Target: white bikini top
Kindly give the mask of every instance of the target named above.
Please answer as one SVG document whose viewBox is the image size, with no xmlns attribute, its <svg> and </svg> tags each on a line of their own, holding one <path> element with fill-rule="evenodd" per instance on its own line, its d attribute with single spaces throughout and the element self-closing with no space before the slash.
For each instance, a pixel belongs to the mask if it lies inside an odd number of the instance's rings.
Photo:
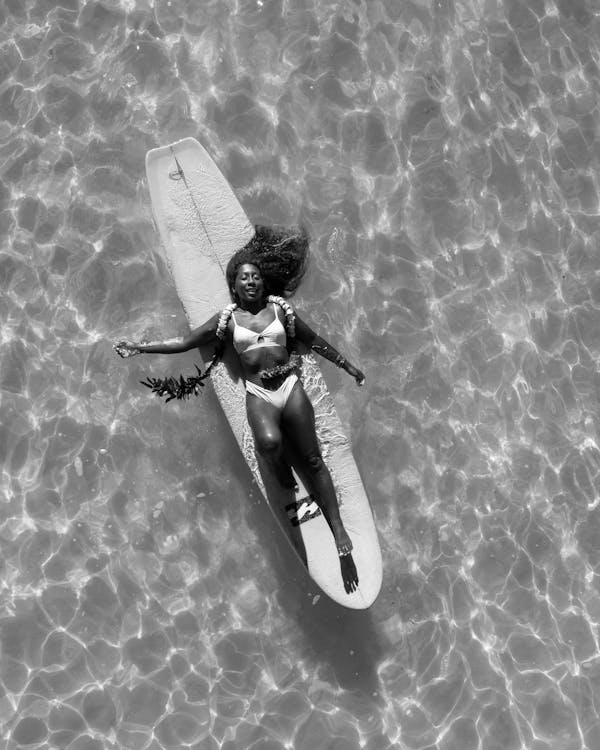
<svg viewBox="0 0 600 750">
<path fill-rule="evenodd" d="M 233 341 L 234 348 L 240 354 L 246 351 L 263 347 L 281 346 L 285 348 L 287 340 L 286 331 L 277 314 L 275 303 L 273 303 L 273 307 L 276 318 L 259 333 L 236 323 L 235 316 L 232 312 L 232 317 L 234 322 Z"/>
</svg>

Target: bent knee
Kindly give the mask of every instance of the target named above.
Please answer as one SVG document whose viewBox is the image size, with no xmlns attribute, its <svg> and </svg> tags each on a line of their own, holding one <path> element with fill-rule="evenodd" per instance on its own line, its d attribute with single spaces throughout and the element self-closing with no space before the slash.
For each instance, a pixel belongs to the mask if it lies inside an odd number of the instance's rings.
<svg viewBox="0 0 600 750">
<path fill-rule="evenodd" d="M 305 460 L 307 467 L 312 473 L 316 473 L 324 469 L 325 467 L 321 454 L 317 452 L 315 452 L 307 455 Z"/>
<path fill-rule="evenodd" d="M 282 446 L 281 437 L 275 434 L 268 433 L 255 437 L 255 447 L 260 454 L 267 457 L 277 455 L 281 450 Z"/>
</svg>

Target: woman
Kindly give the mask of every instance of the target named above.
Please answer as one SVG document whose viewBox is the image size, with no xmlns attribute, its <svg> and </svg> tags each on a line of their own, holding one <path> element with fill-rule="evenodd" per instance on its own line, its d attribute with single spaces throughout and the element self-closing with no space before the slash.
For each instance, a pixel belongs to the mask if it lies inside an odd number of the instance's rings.
<svg viewBox="0 0 600 750">
<path fill-rule="evenodd" d="M 305 272 L 308 254 L 308 237 L 303 233 L 293 233 L 258 226 L 252 240 L 232 257 L 226 269 L 226 276 L 233 303 L 179 341 L 156 343 L 120 342 L 114 346 L 120 356 L 127 357 L 142 353 L 178 353 L 216 343 L 215 355 L 205 373 L 185 381 L 148 379 L 147 385 L 160 395 L 180 398 L 195 393 L 227 346 L 233 346 L 239 358 L 245 383 L 247 415 L 257 450 L 268 463 L 282 486 L 294 487 L 295 480 L 283 454 L 283 443 L 290 445 L 299 461 L 298 469 L 329 524 L 336 542 L 345 589 L 349 593 L 356 589 L 358 582 L 357 571 L 351 554 L 352 543 L 343 525 L 331 476 L 322 459 L 315 430 L 314 410 L 296 373 L 300 360 L 294 349 L 297 340 L 343 369 L 362 386 L 364 374 L 351 364 L 295 314 L 285 301 L 297 288 Z"/>
</svg>

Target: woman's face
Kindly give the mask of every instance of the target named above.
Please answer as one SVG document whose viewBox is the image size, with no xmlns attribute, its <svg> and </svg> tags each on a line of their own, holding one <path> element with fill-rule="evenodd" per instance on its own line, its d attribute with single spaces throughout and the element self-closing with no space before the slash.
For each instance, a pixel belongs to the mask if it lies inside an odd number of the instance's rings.
<svg viewBox="0 0 600 750">
<path fill-rule="evenodd" d="M 254 302 L 262 299 L 264 292 L 264 283 L 259 269 L 254 264 L 246 263 L 239 267 L 236 276 L 234 290 L 240 303 L 249 302 Z"/>
</svg>

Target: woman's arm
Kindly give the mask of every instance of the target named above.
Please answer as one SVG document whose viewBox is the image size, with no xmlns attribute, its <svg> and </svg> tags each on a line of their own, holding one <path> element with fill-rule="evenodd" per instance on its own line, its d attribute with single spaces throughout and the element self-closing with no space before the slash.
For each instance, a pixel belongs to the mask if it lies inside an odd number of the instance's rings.
<svg viewBox="0 0 600 750">
<path fill-rule="evenodd" d="M 125 341 L 118 342 L 113 347 L 120 356 L 125 358 L 144 353 L 153 353 L 168 354 L 185 352 L 195 348 L 213 343 L 217 340 L 216 332 L 220 314 L 217 313 L 202 325 L 192 331 L 186 337 L 162 342 L 143 342 L 137 343 Z"/>
<path fill-rule="evenodd" d="M 295 321 L 296 338 L 313 351 L 332 362 L 344 370 L 355 379 L 359 386 L 364 384 L 365 380 L 364 374 L 357 368 L 349 362 L 330 344 L 317 334 L 296 314 Z"/>
</svg>

